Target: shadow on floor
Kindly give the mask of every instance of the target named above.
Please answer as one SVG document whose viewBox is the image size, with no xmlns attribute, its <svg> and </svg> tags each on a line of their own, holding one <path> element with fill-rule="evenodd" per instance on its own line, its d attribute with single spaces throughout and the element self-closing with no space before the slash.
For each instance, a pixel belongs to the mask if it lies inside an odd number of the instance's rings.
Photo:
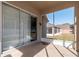
<svg viewBox="0 0 79 59">
<path fill-rule="evenodd" d="M 13 50 L 9 51 L 9 54 L 4 57 L 36 57 L 37 56 L 37 57 L 41 57 L 42 56 L 42 57 L 49 57 L 51 53 L 53 53 L 53 51 L 56 51 L 57 50 L 57 52 L 61 57 L 66 57 L 63 55 L 63 53 L 61 53 L 65 51 L 65 49 L 74 54 L 75 56 L 78 56 L 70 50 L 64 47 L 62 47 L 65 48 L 64 50 L 62 49 L 63 51 L 61 52 L 58 47 L 53 44 L 51 45 L 43 42 L 37 42 L 38 43 L 31 44 L 27 46 L 23 46 L 23 47 L 17 49 L 17 48 L 15 48 Z M 52 47 L 52 48 L 49 48 L 49 47 Z M 54 47 L 52 47 L 53 45 Z M 53 48 L 55 48 L 54 50 Z M 50 52 L 50 50 L 52 51 Z M 67 53 L 66 51 L 65 53 Z M 60 47 L 61 48 L 61 46 Z M 50 54 L 49 53 L 50 52 Z M 49 46 L 49 47 L 48 46 Z M 47 48 L 48 47 L 48 48 Z M 48 48 L 49 48 L 49 49 Z M 68 55 L 69 55 L 69 54 Z"/>
<path fill-rule="evenodd" d="M 45 43 L 39 42 L 40 43 L 31 44 L 33 45 L 25 46 L 23 47 L 18 49 L 19 51 L 23 53 L 22 57 L 33 57 L 34 56 L 43 49 L 49 44 Z M 38 48 L 39 48 L 39 49 L 38 50 Z M 46 49 L 45 48 L 45 50 L 46 50 Z M 48 55 L 47 56 L 48 58 Z"/>
<path fill-rule="evenodd" d="M 78 57 L 78 54 L 75 53 L 68 48 L 64 47 L 73 54 Z"/>
<path fill-rule="evenodd" d="M 63 55 L 55 45 L 53 43 L 53 45 L 62 57 L 65 57 Z"/>
</svg>

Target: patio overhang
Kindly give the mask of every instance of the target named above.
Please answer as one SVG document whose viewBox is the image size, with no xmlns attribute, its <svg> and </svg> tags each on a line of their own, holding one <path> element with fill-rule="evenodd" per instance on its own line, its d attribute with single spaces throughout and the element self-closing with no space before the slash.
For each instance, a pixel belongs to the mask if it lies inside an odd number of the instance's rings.
<svg viewBox="0 0 79 59">
<path fill-rule="evenodd" d="M 42 14 L 46 14 L 56 11 L 70 7 L 76 6 L 74 5 L 78 3 L 76 2 L 72 2 L 74 1 L 70 2 L 72 1 L 68 2 L 70 1 L 10 1 L 8 2 L 16 5 L 18 5 L 23 8 L 23 6 L 25 10 L 27 5 L 35 9 L 38 13 Z"/>
</svg>

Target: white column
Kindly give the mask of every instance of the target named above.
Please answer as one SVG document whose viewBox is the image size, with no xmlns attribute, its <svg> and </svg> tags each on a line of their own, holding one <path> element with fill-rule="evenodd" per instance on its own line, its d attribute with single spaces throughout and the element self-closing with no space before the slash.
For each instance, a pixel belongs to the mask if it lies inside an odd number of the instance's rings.
<svg viewBox="0 0 79 59">
<path fill-rule="evenodd" d="M 0 2 L 0 54 L 1 56 L 2 48 L 2 2 Z"/>
</svg>

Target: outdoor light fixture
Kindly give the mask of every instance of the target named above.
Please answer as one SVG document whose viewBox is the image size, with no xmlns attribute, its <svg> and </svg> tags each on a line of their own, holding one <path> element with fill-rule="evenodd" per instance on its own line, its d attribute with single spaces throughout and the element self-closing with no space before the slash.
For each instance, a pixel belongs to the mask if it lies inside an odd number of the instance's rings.
<svg viewBox="0 0 79 59">
<path fill-rule="evenodd" d="M 40 21 L 39 25 L 41 26 L 42 25 Z"/>
</svg>

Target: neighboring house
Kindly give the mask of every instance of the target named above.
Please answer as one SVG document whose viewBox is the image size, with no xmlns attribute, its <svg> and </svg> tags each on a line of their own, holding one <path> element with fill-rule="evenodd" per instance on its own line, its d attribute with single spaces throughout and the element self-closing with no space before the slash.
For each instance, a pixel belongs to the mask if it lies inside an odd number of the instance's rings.
<svg viewBox="0 0 79 59">
<path fill-rule="evenodd" d="M 61 29 L 59 27 L 55 26 L 52 25 L 54 24 L 47 23 L 47 36 L 53 36 L 53 34 L 57 35 L 61 33 Z"/>
<path fill-rule="evenodd" d="M 58 25 L 54 25 L 53 27 L 53 24 L 47 23 L 47 35 L 50 36 L 54 35 L 58 35 L 66 33 L 74 33 L 74 26 L 67 23 Z"/>
<path fill-rule="evenodd" d="M 69 33 L 73 34 L 74 32 L 74 26 L 68 23 L 63 23 L 65 24 L 55 25 L 60 28 L 62 33 Z"/>
</svg>

